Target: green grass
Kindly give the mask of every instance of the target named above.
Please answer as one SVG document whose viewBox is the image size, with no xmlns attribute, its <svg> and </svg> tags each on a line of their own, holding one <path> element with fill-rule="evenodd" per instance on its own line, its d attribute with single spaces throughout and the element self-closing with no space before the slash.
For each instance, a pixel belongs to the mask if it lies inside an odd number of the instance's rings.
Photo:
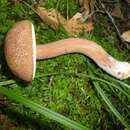
<svg viewBox="0 0 130 130">
<path fill-rule="evenodd" d="M 4 39 L 7 32 L 15 22 L 25 19 L 30 19 L 34 23 L 36 32 L 37 44 L 45 44 L 49 42 L 69 37 L 69 35 L 62 28 L 56 32 L 43 24 L 39 17 L 28 7 L 25 4 L 19 3 L 10 2 L 6 0 L 1 0 L 0 3 L 0 82 L 0 86 L 6 87 L 7 89 L 4 88 L 0 89 L 0 92 L 10 97 L 10 93 L 20 95 L 23 100 L 18 100 L 17 96 L 12 96 L 16 98 L 14 100 L 10 100 L 8 108 L 5 109 L 7 115 L 20 127 L 25 127 L 25 129 L 31 129 L 42 130 L 43 128 L 51 130 L 68 130 L 69 128 L 62 125 L 57 122 L 51 118 L 45 117 L 43 113 L 33 109 L 34 105 L 31 107 L 29 106 L 30 100 L 32 104 L 36 102 L 42 107 L 59 113 L 81 124 L 85 127 L 88 127 L 94 130 L 108 129 L 116 129 L 121 130 L 128 126 L 130 119 L 129 105 L 130 99 L 129 100 L 130 93 L 129 84 L 130 84 L 129 80 L 121 81 L 115 79 L 107 74 L 103 71 L 90 59 L 80 54 L 76 54 L 66 55 L 47 60 L 39 61 L 37 63 L 37 69 L 36 76 L 35 80 L 28 84 L 25 83 L 16 78 L 10 71 L 6 64 L 3 52 L 4 44 Z M 82 33 L 77 36 L 81 37 L 94 40 L 99 44 L 103 46 L 111 55 L 120 60 L 124 60 L 126 61 L 130 59 L 129 51 L 127 49 L 123 49 L 123 51 L 119 51 L 117 48 L 118 41 L 116 35 L 113 28 L 111 27 L 107 18 L 98 16 L 98 20 L 104 22 L 95 22 L 95 30 L 91 33 Z M 75 12 L 78 8 L 74 0 L 68 1 L 69 3 L 67 5 L 67 0 L 59 0 L 59 5 L 57 6 L 57 1 L 51 0 L 45 0 L 45 5 L 47 8 L 58 8 L 58 9 L 66 18 L 68 14 L 70 18 Z M 27 2 L 31 5 L 32 1 L 28 0 Z M 25 104 L 26 99 L 31 99 Z M 27 107 L 33 108 L 31 110 Z M 14 114 L 16 115 L 14 118 Z"/>
</svg>

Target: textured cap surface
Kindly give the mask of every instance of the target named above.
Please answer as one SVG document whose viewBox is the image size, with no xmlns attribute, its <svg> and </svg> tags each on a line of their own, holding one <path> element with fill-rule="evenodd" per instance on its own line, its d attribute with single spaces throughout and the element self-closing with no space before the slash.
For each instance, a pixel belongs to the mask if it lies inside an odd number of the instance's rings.
<svg viewBox="0 0 130 130">
<path fill-rule="evenodd" d="M 31 81 L 33 79 L 35 63 L 33 63 L 37 61 L 34 58 L 34 52 L 32 34 L 32 24 L 31 22 L 27 20 L 22 20 L 24 21 L 17 22 L 13 27 L 7 34 L 6 38 L 5 39 L 5 57 L 8 65 L 13 73 L 20 78 L 26 81 Z"/>
</svg>

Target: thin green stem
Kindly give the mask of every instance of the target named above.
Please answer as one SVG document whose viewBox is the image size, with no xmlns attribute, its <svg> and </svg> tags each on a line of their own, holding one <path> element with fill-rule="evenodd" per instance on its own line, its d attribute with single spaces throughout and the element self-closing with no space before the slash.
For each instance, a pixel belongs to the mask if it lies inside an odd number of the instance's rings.
<svg viewBox="0 0 130 130">
<path fill-rule="evenodd" d="M 70 128 L 77 130 L 92 130 L 74 121 L 69 119 L 70 118 L 66 118 L 66 117 L 51 110 L 36 103 L 24 97 L 14 93 L 13 91 L 3 87 L 0 87 L 0 93 L 4 94 L 5 95 L 11 99 L 15 100 L 15 101 L 20 103 L 26 106 L 27 107 L 28 107 L 37 112 L 38 112 L 43 115 L 60 123 Z"/>
<path fill-rule="evenodd" d="M 96 89 L 102 98 L 110 109 L 114 114 L 121 122 L 126 128 L 130 128 L 128 124 L 125 120 L 116 109 L 112 104 L 108 98 L 105 94 L 103 90 L 101 88 L 97 82 L 93 82 L 94 85 Z"/>
<path fill-rule="evenodd" d="M 17 82 L 14 80 L 7 80 L 5 81 L 0 82 L 0 86 L 3 86 L 13 84 Z"/>
</svg>

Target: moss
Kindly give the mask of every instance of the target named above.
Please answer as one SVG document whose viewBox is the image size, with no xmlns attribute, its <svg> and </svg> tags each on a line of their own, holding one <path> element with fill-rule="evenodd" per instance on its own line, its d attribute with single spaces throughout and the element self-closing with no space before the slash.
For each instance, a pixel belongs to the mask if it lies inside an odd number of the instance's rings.
<svg viewBox="0 0 130 130">
<path fill-rule="evenodd" d="M 70 118 L 78 122 L 80 122 L 84 125 L 92 128 L 96 130 L 99 130 L 103 128 L 112 129 L 118 126 L 118 124 L 113 116 L 109 112 L 104 111 L 105 107 L 92 85 L 90 79 L 84 78 L 79 78 L 75 76 L 69 75 L 64 75 L 61 73 L 68 72 L 77 72 L 81 73 L 88 74 L 89 68 L 89 62 L 94 71 L 102 76 L 109 76 L 95 65 L 91 59 L 79 54 L 71 54 L 47 60 L 39 61 L 37 63 L 37 71 L 36 76 L 43 74 L 48 74 L 52 72 L 52 76 L 37 78 L 29 84 L 26 84 L 22 82 L 17 82 L 16 84 L 9 86 L 17 93 L 19 93 L 37 102 Z M 4 60 L 3 51 L 4 38 L 7 32 L 12 25 L 16 22 L 20 20 L 27 19 L 31 19 L 35 25 L 36 31 L 37 40 L 37 44 L 43 44 L 65 38 L 70 36 L 62 29 L 56 32 L 48 27 L 42 24 L 42 22 L 36 14 L 25 5 L 21 3 L 8 2 L 7 0 L 1 0 L 0 3 L 0 60 L 0 78 L 1 81 L 7 79 L 13 79 L 14 77 L 10 72 Z M 78 36 L 91 39 L 102 45 L 108 52 L 116 58 L 122 60 L 128 60 L 130 57 L 127 48 L 120 52 L 117 48 L 117 44 L 118 42 L 116 34 L 114 31 L 113 27 L 110 26 L 112 29 L 106 27 L 109 23 L 107 18 L 102 18 L 101 16 L 101 21 L 103 21 L 104 25 L 98 24 L 100 23 L 95 24 L 95 30 L 91 33 L 83 33 Z M 44 126 L 48 129 L 63 130 L 67 129 L 57 123 L 45 118 L 40 116 L 39 114 L 32 111 L 19 104 L 10 103 L 9 112 L 7 113 L 15 113 L 17 117 L 11 116 L 12 120 L 16 120 L 16 124 L 24 126 L 28 129 L 28 128 L 42 130 Z M 69 18 L 76 12 L 78 8 L 74 0 L 68 2 L 69 8 Z M 66 9 L 67 5 L 66 1 L 60 0 L 59 3 L 58 9 L 61 13 L 67 17 Z M 45 0 L 45 6 L 48 8 L 56 7 L 57 1 L 55 0 Z M 120 106 L 120 100 L 115 103 L 118 104 L 117 107 Z M 57 73 L 57 72 L 62 74 L 58 75 L 53 75 L 53 73 Z M 111 94 L 111 90 L 109 89 L 105 91 L 107 91 Z M 123 99 L 124 103 L 127 99 Z M 120 110 L 122 112 L 126 111 Z M 23 119 L 20 117 L 24 117 Z"/>
</svg>

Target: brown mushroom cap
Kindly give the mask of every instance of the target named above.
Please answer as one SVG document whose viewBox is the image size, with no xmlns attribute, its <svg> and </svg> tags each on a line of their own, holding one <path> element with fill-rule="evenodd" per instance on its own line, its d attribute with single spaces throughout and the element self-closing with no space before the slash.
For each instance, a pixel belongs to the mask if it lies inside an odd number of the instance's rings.
<svg viewBox="0 0 130 130">
<path fill-rule="evenodd" d="M 33 25 L 30 21 L 26 20 L 22 20 L 24 21 L 18 22 L 16 23 L 7 34 L 7 35 L 5 39 L 5 57 L 8 65 L 13 73 L 20 78 L 26 81 L 30 81 L 34 78 L 36 66 L 36 49 L 35 38 L 35 34 Z"/>
</svg>

